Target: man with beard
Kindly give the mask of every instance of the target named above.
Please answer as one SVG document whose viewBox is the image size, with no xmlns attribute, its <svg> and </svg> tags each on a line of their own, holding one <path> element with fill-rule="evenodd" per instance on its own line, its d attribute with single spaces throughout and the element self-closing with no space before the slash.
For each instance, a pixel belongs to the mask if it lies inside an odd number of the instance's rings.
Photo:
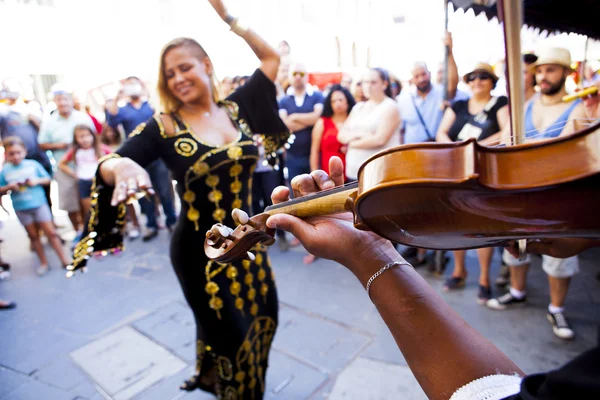
<svg viewBox="0 0 600 400">
<path fill-rule="evenodd" d="M 528 141 L 543 140 L 569 134 L 576 128 L 572 117 L 575 109 L 579 110 L 581 102 L 564 103 L 561 98 L 566 95 L 565 84 L 567 78 L 572 72 L 570 51 L 560 48 L 549 48 L 539 53 L 537 61 L 529 67 L 535 72 L 535 78 L 540 88 L 540 95 L 535 97 L 526 105 L 525 122 L 526 137 Z M 548 276 L 550 296 L 550 303 L 548 307 L 547 318 L 552 326 L 554 334 L 558 337 L 565 340 L 572 339 L 575 335 L 566 318 L 564 306 L 571 278 L 579 272 L 579 263 L 576 255 L 568 258 L 557 258 L 546 255 L 542 255 L 542 267 Z M 519 260 L 507 252 L 503 252 L 503 260 L 510 268 L 510 287 L 507 293 L 497 298 L 488 300 L 487 307 L 496 310 L 503 310 L 524 304 L 526 300 L 526 280 L 528 268 L 530 264 L 529 256 L 524 260 Z"/>
<path fill-rule="evenodd" d="M 121 95 L 127 96 L 130 100 L 122 107 L 118 107 L 118 99 L 107 101 L 106 106 L 108 125 L 115 129 L 122 125 L 127 138 L 141 124 L 152 118 L 154 111 L 148 102 L 142 99 L 143 87 L 141 80 L 134 76 L 126 78 Z M 176 217 L 172 193 L 171 181 L 168 169 L 162 160 L 158 159 L 149 165 L 146 169 L 150 177 L 154 188 L 162 204 L 166 219 L 167 228 L 171 231 L 175 225 Z M 158 234 L 158 229 L 154 201 L 144 197 L 139 201 L 142 212 L 147 216 L 147 233 L 143 236 L 144 241 L 153 240 Z M 131 204 L 128 208 L 128 214 L 134 226 L 129 232 L 128 236 L 132 239 L 139 237 L 139 226 L 134 208 Z"/>
<path fill-rule="evenodd" d="M 457 69 L 452 50 L 452 38 L 450 33 L 446 32 L 444 43 L 448 48 L 448 83 L 445 89 L 442 84 L 432 84 L 430 71 L 424 62 L 416 62 L 411 70 L 412 76 L 412 84 L 410 88 L 402 91 L 397 100 L 400 113 L 403 123 L 403 144 L 417 143 L 434 141 L 445 109 L 444 93 L 447 89 L 449 101 L 466 99 L 469 97 L 463 92 L 456 92 L 459 79 Z M 405 259 L 410 259 L 414 266 L 421 266 L 426 264 L 426 251 L 422 249 L 418 251 L 414 248 L 409 248 L 401 254 Z M 436 263 L 432 268 L 439 274 L 443 268 L 444 255 L 438 252 Z"/>
<path fill-rule="evenodd" d="M 561 100 L 567 93 L 565 86 L 566 79 L 573 71 L 571 64 L 571 55 L 567 49 L 551 47 L 538 54 L 538 60 L 530 67 L 535 73 L 535 79 L 540 89 L 540 96 L 536 97 L 525 108 L 525 128 L 526 138 L 531 141 L 552 138 L 571 133 L 577 129 L 574 118 L 570 117 L 574 111 L 580 108 L 581 101 L 579 100 L 570 103 L 566 103 Z"/>
</svg>

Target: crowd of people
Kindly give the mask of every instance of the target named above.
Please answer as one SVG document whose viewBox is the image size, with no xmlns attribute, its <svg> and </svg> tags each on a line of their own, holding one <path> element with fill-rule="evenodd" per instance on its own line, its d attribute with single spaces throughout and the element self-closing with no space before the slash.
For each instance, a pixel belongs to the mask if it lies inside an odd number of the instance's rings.
<svg viewBox="0 0 600 400">
<path fill-rule="evenodd" d="M 144 82 L 134 75 L 124 79 L 117 97 L 106 101 L 103 115 L 92 115 L 84 102 L 63 86 L 57 85 L 51 91 L 54 108 L 50 111 L 21 101 L 18 89 L 3 87 L 0 126 L 5 162 L 0 174 L 0 194 L 10 193 L 13 207 L 39 259 L 38 274 L 42 277 L 50 267 L 40 238 L 45 235 L 68 274 L 85 266 L 91 253 L 122 248 L 122 233 L 132 240 L 152 241 L 164 226 L 173 236 L 170 259 L 197 322 L 197 358 L 195 374 L 181 386 L 186 390 L 202 389 L 226 397 L 228 391 L 247 399 L 248 393 L 262 397 L 269 348 L 277 325 L 277 295 L 265 249 L 260 246 L 242 262 L 221 265 L 208 260 L 198 245 L 215 222 L 233 226 L 241 218 L 231 214 L 232 208 L 258 214 L 275 199 L 284 200 L 289 195 L 276 187 L 288 184 L 294 197 L 306 194 L 292 185 L 292 180 L 321 170 L 337 184 L 357 180 L 360 166 L 375 153 L 401 144 L 458 142 L 474 138 L 482 145 L 495 146 L 510 144 L 510 126 L 506 88 L 499 87 L 500 78 L 492 66 L 481 61 L 461 77 L 453 57 L 451 34 L 442 39 L 448 50 L 447 63 L 438 69 L 436 83 L 426 63 L 415 60 L 408 82 L 403 83 L 384 68 L 371 68 L 360 78 L 347 74 L 322 90 L 310 84 L 307 66 L 292 56 L 289 44 L 283 40 L 276 50 L 230 15 L 220 1 L 210 1 L 217 13 L 253 49 L 261 65 L 251 76 L 226 77 L 218 83 L 212 62 L 202 46 L 192 38 L 173 39 L 161 52 L 158 85 L 160 107 L 150 104 Z M 527 140 L 542 140 L 570 134 L 600 118 L 600 100 L 598 93 L 564 104 L 565 82 L 572 73 L 570 52 L 562 48 L 548 48 L 523 56 L 526 95 L 525 122 Z M 494 310 L 504 310 L 526 303 L 527 271 L 532 258 L 520 259 L 506 249 L 485 248 L 476 250 L 480 269 L 477 302 Z M 550 295 L 547 317 L 556 336 L 570 340 L 575 336 L 566 318 L 564 306 L 571 278 L 579 272 L 577 255 L 563 256 L 542 255 L 542 268 L 548 276 Z M 353 268 L 353 262 L 311 242 L 307 235 L 287 240 L 285 233 L 292 221 L 273 222 L 281 251 L 303 244 L 308 252 L 303 261 L 307 264 L 322 256 Z M 66 211 L 75 233 L 73 261 L 65 249 L 52 214 L 51 180 L 56 181 L 58 209 Z M 432 272 L 442 273 L 447 259 L 433 256 L 427 249 L 405 248 L 401 256 L 415 267 L 429 265 Z M 443 285 L 448 293 L 466 287 L 465 251 L 454 251 L 454 268 Z M 495 283 L 507 291 L 499 297 L 493 297 L 490 270 L 495 250 L 502 253 L 502 270 Z M 427 393 L 458 388 L 476 378 L 466 376 L 436 384 L 423 384 Z M 488 372 L 510 375 L 520 371 L 500 353 Z M 374 265 L 398 259 L 393 248 L 370 236 L 367 242 L 392 258 L 366 260 Z M 395 309 L 387 308 L 384 294 L 373 300 L 390 319 Z M 147 225 L 142 230 L 134 198 L 138 200 Z M 590 85 L 598 84 L 596 70 L 585 76 Z M 251 349 L 246 343 L 251 332 L 260 345 Z M 357 278 L 365 282 L 367 268 L 356 268 Z M 399 346 L 423 348 L 414 338 Z M 0 299 L 0 309 L 14 308 L 14 303 Z M 398 281 L 396 289 L 407 293 L 407 283 Z M 234 364 L 240 353 L 253 356 Z M 176 210 L 177 196 L 182 206 L 178 217 Z M 416 286 L 422 285 L 416 276 L 409 277 Z M 424 365 L 416 375 L 430 373 Z M 4 273 L 11 267 L 0 261 Z M 448 79 L 442 83 L 443 68 Z"/>
</svg>

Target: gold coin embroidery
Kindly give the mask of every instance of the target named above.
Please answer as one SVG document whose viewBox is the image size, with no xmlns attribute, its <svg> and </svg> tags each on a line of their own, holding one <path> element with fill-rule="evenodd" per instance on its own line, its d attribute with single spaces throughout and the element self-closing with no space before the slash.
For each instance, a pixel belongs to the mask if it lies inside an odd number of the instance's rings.
<svg viewBox="0 0 600 400">
<path fill-rule="evenodd" d="M 189 190 L 185 192 L 183 196 L 183 200 L 188 203 L 192 203 L 195 201 L 196 197 L 195 193 Z"/>
<path fill-rule="evenodd" d="M 235 199 L 232 203 L 232 208 L 236 208 L 240 209 L 241 208 L 243 204 L 242 205 L 242 200 L 238 198 L 239 199 Z"/>
<path fill-rule="evenodd" d="M 177 153 L 185 157 L 189 157 L 196 153 L 198 147 L 197 143 L 193 140 L 189 138 L 180 138 L 174 142 L 174 146 Z"/>
<path fill-rule="evenodd" d="M 194 173 L 198 176 L 200 176 L 204 175 L 208 172 L 210 168 L 208 164 L 204 162 L 198 162 L 193 165 L 192 169 Z"/>
<path fill-rule="evenodd" d="M 216 190 L 210 191 L 208 197 L 210 202 L 217 203 L 221 201 L 223 197 L 223 195 L 221 191 L 214 189 Z"/>
<path fill-rule="evenodd" d="M 230 184 L 230 189 L 233 194 L 238 194 L 241 192 L 242 188 L 242 183 L 239 181 L 235 181 Z"/>
<path fill-rule="evenodd" d="M 237 160 L 243 155 L 243 151 L 241 147 L 237 146 L 232 146 L 227 150 L 227 154 L 229 158 L 233 160 Z"/>
<path fill-rule="evenodd" d="M 216 221 L 221 222 L 223 221 L 226 215 L 226 211 L 224 209 L 218 208 L 212 213 L 213 217 Z"/>
<path fill-rule="evenodd" d="M 220 181 L 219 177 L 216 175 L 208 175 L 205 181 L 206 185 L 210 187 L 214 187 L 218 185 Z"/>
<path fill-rule="evenodd" d="M 192 207 L 188 210 L 187 214 L 187 218 L 192 221 L 198 221 L 200 216 L 200 215 L 199 211 Z"/>
</svg>

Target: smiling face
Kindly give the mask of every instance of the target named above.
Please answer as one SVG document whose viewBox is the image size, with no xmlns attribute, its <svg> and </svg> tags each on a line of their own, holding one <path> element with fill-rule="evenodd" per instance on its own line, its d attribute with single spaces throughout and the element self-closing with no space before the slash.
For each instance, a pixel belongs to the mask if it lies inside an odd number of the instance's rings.
<svg viewBox="0 0 600 400">
<path fill-rule="evenodd" d="M 482 94 L 489 95 L 491 91 L 494 87 L 494 81 L 492 75 L 487 72 L 483 71 L 473 71 L 467 78 L 467 82 L 471 91 L 475 95 Z"/>
<path fill-rule="evenodd" d="M 170 94 L 183 104 L 193 104 L 202 103 L 204 99 L 211 97 L 212 92 L 209 73 L 212 74 L 212 65 L 207 56 L 200 56 L 199 51 L 188 46 L 183 45 L 178 47 L 170 49 L 164 56 L 163 71 L 164 79 Z"/>
</svg>

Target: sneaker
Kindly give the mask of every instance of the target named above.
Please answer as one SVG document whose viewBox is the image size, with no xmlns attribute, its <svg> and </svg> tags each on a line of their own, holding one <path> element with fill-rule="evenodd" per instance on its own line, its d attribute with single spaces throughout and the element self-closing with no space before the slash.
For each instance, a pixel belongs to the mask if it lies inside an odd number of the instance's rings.
<svg viewBox="0 0 600 400">
<path fill-rule="evenodd" d="M 464 278 L 456 277 L 451 277 L 446 280 L 446 281 L 443 286 L 443 289 L 445 292 L 457 289 L 462 288 L 465 286 L 465 280 Z"/>
<path fill-rule="evenodd" d="M 140 237 L 141 233 L 140 233 L 139 229 L 138 229 L 134 227 L 128 231 L 128 237 L 130 240 L 134 240 Z"/>
<path fill-rule="evenodd" d="M 37 275 L 41 277 L 48 273 L 49 267 L 47 266 L 39 266 L 36 271 Z"/>
<path fill-rule="evenodd" d="M 574 335 L 574 331 L 570 327 L 565 316 L 563 312 L 553 313 L 548 312 L 547 317 L 548 321 L 552 324 L 554 334 L 558 337 L 564 340 L 568 340 L 573 339 Z"/>
<path fill-rule="evenodd" d="M 158 235 L 158 229 L 148 229 L 148 232 L 143 236 L 142 240 L 145 242 L 147 242 L 157 237 Z"/>
<path fill-rule="evenodd" d="M 496 286 L 500 287 L 504 287 L 508 284 L 510 283 L 510 270 L 508 266 L 503 263 L 502 263 L 499 274 L 498 275 L 495 281 Z"/>
<path fill-rule="evenodd" d="M 520 299 L 515 297 L 509 292 L 497 298 L 491 299 L 486 302 L 486 306 L 491 309 L 498 310 L 504 310 L 511 306 L 522 304 L 526 302 L 526 296 Z"/>
<path fill-rule="evenodd" d="M 477 303 L 481 305 L 485 305 L 491 298 L 491 288 L 480 285 L 479 286 L 478 288 Z"/>
</svg>

